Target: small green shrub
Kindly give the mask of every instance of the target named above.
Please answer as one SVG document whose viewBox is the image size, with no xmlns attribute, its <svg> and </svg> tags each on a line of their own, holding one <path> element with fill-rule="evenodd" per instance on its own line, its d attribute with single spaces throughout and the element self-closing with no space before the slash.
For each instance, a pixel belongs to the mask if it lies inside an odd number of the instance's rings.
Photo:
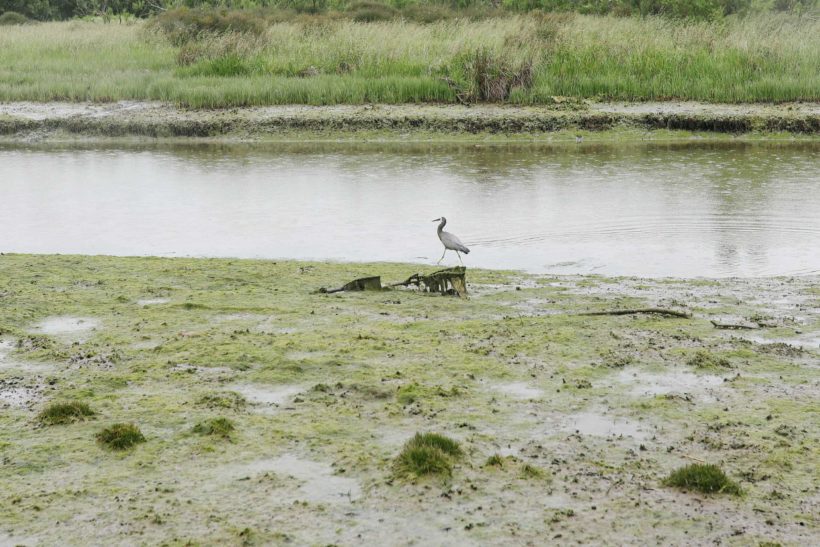
<svg viewBox="0 0 820 547">
<path fill-rule="evenodd" d="M 390 6 L 378 2 L 368 1 L 362 1 L 351 4 L 346 11 L 353 20 L 361 22 L 369 22 L 390 20 L 396 17 L 398 13 L 396 9 Z"/>
<path fill-rule="evenodd" d="M 13 11 L 8 11 L 0 15 L 0 26 L 22 25 L 27 24 L 33 22 L 24 15 Z"/>
<path fill-rule="evenodd" d="M 503 467 L 504 460 L 499 454 L 494 454 L 487 459 L 484 465 L 487 466 L 499 467 Z"/>
<path fill-rule="evenodd" d="M 81 421 L 96 414 L 86 403 L 74 401 L 70 402 L 52 403 L 45 408 L 38 414 L 37 418 L 40 423 L 44 425 L 52 425 L 72 423 L 76 421 Z"/>
<path fill-rule="evenodd" d="M 718 466 L 711 464 L 691 464 L 678 469 L 663 481 L 665 485 L 688 490 L 693 490 L 705 493 L 725 493 L 735 495 L 741 495 L 741 490 L 738 484 L 730 479 L 726 475 Z"/>
<path fill-rule="evenodd" d="M 196 424 L 193 429 L 193 432 L 202 435 L 211 435 L 229 439 L 231 434 L 235 429 L 234 423 L 229 418 L 219 417 L 203 421 Z"/>
<path fill-rule="evenodd" d="M 521 475 L 526 478 L 534 478 L 539 479 L 544 478 L 547 476 L 545 471 L 538 467 L 528 464 L 524 464 L 521 468 Z"/>
<path fill-rule="evenodd" d="M 247 404 L 247 400 L 240 394 L 232 391 L 227 391 L 223 392 L 216 392 L 206 393 L 197 400 L 197 404 L 211 408 L 216 408 L 236 410 L 241 410 L 245 408 Z"/>
<path fill-rule="evenodd" d="M 207 35 L 230 33 L 243 33 L 260 36 L 267 30 L 267 22 L 254 11 L 240 10 L 212 9 L 203 8 L 195 9 L 183 7 L 178 9 L 168 10 L 152 19 L 150 26 L 166 36 L 171 43 L 178 46 L 193 40 L 197 40 Z"/>
<path fill-rule="evenodd" d="M 729 360 L 723 357 L 718 356 L 706 350 L 698 350 L 696 354 L 687 361 L 687 365 L 699 368 L 731 368 L 731 364 Z"/>
<path fill-rule="evenodd" d="M 454 460 L 458 459 L 463 453 L 457 442 L 442 435 L 434 433 L 417 433 L 413 438 L 406 442 L 402 450 L 395 461 L 395 469 L 398 475 L 405 476 L 415 476 L 451 474 Z"/>
<path fill-rule="evenodd" d="M 144 436 L 136 425 L 132 424 L 119 423 L 109 426 L 96 435 L 98 442 L 114 450 L 125 450 L 135 445 L 146 441 Z"/>
</svg>

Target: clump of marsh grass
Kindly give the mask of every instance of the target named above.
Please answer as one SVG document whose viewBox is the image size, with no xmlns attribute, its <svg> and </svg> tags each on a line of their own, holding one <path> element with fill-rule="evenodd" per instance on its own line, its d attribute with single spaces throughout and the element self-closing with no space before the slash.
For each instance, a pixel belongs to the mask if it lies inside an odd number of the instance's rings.
<svg viewBox="0 0 820 547">
<path fill-rule="evenodd" d="M 445 436 L 434 433 L 418 433 L 406 443 L 395 461 L 395 470 L 398 475 L 403 476 L 448 475 L 452 473 L 453 462 L 462 456 L 463 452 L 457 442 Z"/>
<path fill-rule="evenodd" d="M 484 465 L 486 467 L 503 467 L 504 459 L 498 454 L 494 454 L 487 459 Z"/>
<path fill-rule="evenodd" d="M 135 424 L 117 423 L 106 428 L 97 434 L 97 441 L 101 444 L 113 450 L 125 450 L 135 445 L 146 441 L 144 436 Z"/>
<path fill-rule="evenodd" d="M 509 98 L 515 88 L 528 89 L 533 85 L 534 64 L 532 59 L 515 60 L 506 54 L 493 51 L 486 47 L 481 47 L 472 51 L 467 52 L 456 59 L 452 72 L 454 78 L 447 78 L 447 83 L 455 89 L 461 102 L 473 102 L 477 101 L 492 102 L 503 102 Z"/>
<path fill-rule="evenodd" d="M 66 424 L 84 420 L 96 414 L 87 403 L 76 401 L 64 402 L 53 403 L 44 408 L 37 416 L 37 420 L 44 425 L 51 425 Z"/>
<path fill-rule="evenodd" d="M 245 408 L 247 404 L 245 397 L 238 393 L 231 391 L 213 392 L 204 394 L 197 400 L 197 404 L 210 408 L 214 408 L 236 410 L 241 410 Z"/>
<path fill-rule="evenodd" d="M 205 35 L 232 33 L 259 35 L 263 34 L 267 28 L 267 22 L 252 11 L 248 10 L 192 9 L 185 7 L 165 11 L 151 20 L 150 26 L 166 36 L 171 43 L 178 46 L 200 38 Z"/>
<path fill-rule="evenodd" d="M 235 425 L 230 419 L 223 417 L 219 417 L 203 421 L 196 424 L 193 429 L 193 432 L 201 435 L 218 436 L 226 439 L 230 439 L 230 435 L 235 429 Z"/>
<path fill-rule="evenodd" d="M 697 368 L 731 368 L 731 364 L 729 360 L 724 357 L 719 356 L 705 350 L 699 350 L 687 362 L 688 365 Z"/>
<path fill-rule="evenodd" d="M 675 470 L 663 481 L 664 485 L 689 490 L 693 490 L 704 493 L 725 493 L 739 496 L 742 492 L 740 486 L 729 478 L 718 466 L 711 464 L 691 464 Z"/>
</svg>

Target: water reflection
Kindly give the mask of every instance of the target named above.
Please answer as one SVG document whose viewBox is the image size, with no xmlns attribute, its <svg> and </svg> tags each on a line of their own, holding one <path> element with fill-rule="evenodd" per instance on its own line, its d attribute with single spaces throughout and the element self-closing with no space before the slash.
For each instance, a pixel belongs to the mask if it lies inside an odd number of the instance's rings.
<svg viewBox="0 0 820 547">
<path fill-rule="evenodd" d="M 818 144 L 685 143 L 600 146 L 389 144 L 193 145 L 0 147 L 0 252 L 189 255 L 355 260 L 435 261 L 441 253 L 430 219 L 446 215 L 451 229 L 473 248 L 468 265 L 572 273 L 577 272 L 653 276 L 708 276 L 794 274 L 820 272 L 820 171 L 817 160 Z"/>
</svg>

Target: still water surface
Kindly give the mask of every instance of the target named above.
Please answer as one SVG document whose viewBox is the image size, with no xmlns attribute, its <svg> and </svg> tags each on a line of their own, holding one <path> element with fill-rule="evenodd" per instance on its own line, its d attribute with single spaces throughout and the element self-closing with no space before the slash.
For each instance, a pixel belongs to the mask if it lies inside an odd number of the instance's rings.
<svg viewBox="0 0 820 547">
<path fill-rule="evenodd" d="M 449 226 L 472 250 L 466 265 L 542 272 L 653 276 L 746 276 L 820 273 L 820 144 L 700 144 L 601 146 L 585 143 L 577 146 L 375 145 L 158 145 L 114 147 L 0 147 L 0 252 L 186 256 L 212 256 L 419 262 L 435 263 L 442 254 L 432 219 L 445 215 Z M 448 253 L 447 264 L 457 263 L 454 253 Z"/>
</svg>

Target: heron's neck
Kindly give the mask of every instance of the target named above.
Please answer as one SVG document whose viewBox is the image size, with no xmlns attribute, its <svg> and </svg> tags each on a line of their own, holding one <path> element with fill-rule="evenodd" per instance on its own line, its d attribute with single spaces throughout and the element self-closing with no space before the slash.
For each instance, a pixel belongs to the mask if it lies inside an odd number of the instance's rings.
<svg viewBox="0 0 820 547">
<path fill-rule="evenodd" d="M 443 219 L 439 225 L 437 229 L 438 233 L 441 233 L 443 229 L 446 224 L 446 219 Z"/>
</svg>

